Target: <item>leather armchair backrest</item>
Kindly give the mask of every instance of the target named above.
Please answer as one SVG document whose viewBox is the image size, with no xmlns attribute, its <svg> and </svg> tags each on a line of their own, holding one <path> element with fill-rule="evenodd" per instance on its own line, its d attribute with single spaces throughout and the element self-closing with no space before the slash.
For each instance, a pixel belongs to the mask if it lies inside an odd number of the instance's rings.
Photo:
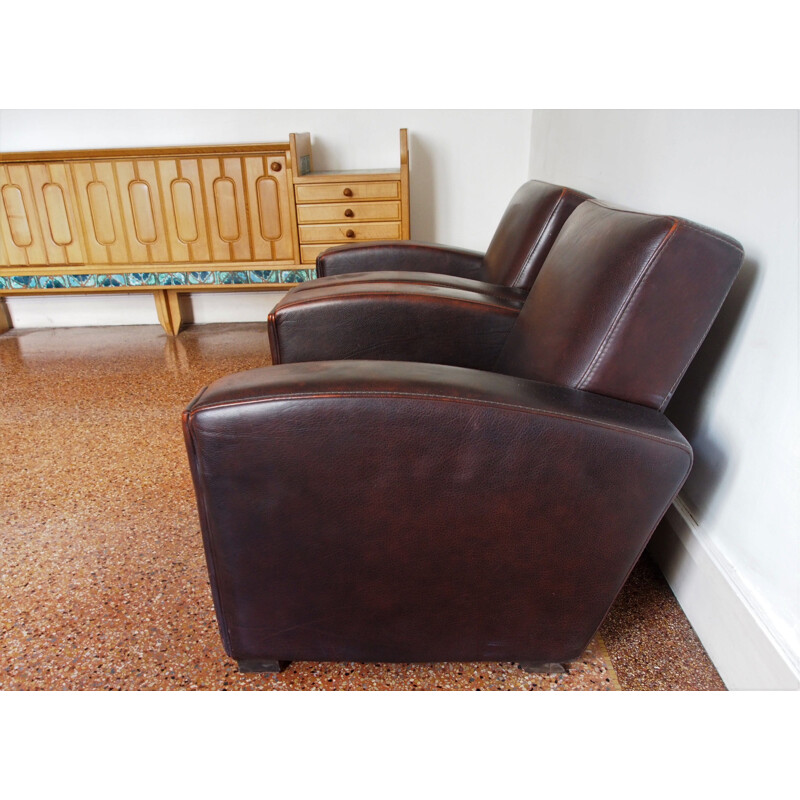
<svg viewBox="0 0 800 800">
<path fill-rule="evenodd" d="M 730 237 L 679 218 L 620 210 L 590 199 L 579 206 L 564 225 L 545 262 L 495 366 L 498 372 L 585 390 L 663 410 L 708 331 L 739 270 L 744 255 L 740 244 Z"/>
<path fill-rule="evenodd" d="M 568 217 L 589 196 L 568 188 L 539 181 L 529 181 L 516 192 L 504 214 L 485 254 L 481 280 L 495 284 L 530 289 L 558 234 Z"/>
</svg>

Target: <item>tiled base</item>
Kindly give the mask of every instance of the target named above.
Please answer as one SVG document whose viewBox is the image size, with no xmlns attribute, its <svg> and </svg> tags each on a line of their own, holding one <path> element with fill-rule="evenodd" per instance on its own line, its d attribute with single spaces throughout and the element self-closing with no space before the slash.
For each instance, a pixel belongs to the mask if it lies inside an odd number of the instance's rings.
<svg viewBox="0 0 800 800">
<path fill-rule="evenodd" d="M 453 664 L 419 665 L 294 663 L 280 675 L 242 674 L 222 650 L 210 594 L 192 487 L 179 421 L 182 409 L 201 387 L 228 373 L 269 363 L 265 324 L 192 326 L 175 339 L 156 326 L 28 331 L 12 331 L 0 336 L 0 531 L 0 689 L 427 689 L 606 690 L 619 688 L 603 644 L 598 638 L 565 676 L 522 673 L 515 664 Z M 624 640 L 625 616 L 610 629 L 617 644 Z M 655 635 L 647 646 L 659 646 Z"/>
<path fill-rule="evenodd" d="M 284 284 L 301 283 L 315 278 L 315 269 L 293 270 L 186 271 L 154 272 L 146 273 L 80 274 L 17 275 L 0 276 L 0 290 L 9 291 L 88 289 L 157 286 L 166 287 L 183 286 Z"/>
</svg>

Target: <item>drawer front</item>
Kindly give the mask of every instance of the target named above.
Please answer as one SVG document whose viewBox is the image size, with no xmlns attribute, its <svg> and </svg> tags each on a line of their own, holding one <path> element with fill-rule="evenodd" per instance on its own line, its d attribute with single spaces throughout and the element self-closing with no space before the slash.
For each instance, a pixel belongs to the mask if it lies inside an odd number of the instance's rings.
<svg viewBox="0 0 800 800">
<path fill-rule="evenodd" d="M 398 181 L 354 181 L 347 183 L 327 183 L 300 185 L 295 185 L 296 198 L 298 203 L 317 202 L 346 202 L 350 200 L 384 200 L 400 199 L 400 185 Z"/>
<path fill-rule="evenodd" d="M 300 247 L 301 253 L 301 262 L 304 264 L 315 264 L 318 254 L 334 246 L 330 243 L 324 243 L 326 244 L 308 245 L 303 245 Z"/>
<path fill-rule="evenodd" d="M 322 242 L 341 243 L 364 241 L 379 239 L 399 239 L 401 235 L 401 227 L 399 222 L 374 222 L 368 223 L 313 225 L 299 225 L 299 237 L 301 243 L 318 243 Z"/>
<path fill-rule="evenodd" d="M 400 219 L 400 202 L 357 202 L 355 203 L 346 203 L 301 205 L 297 205 L 297 217 L 299 223 L 329 223 L 336 222 L 398 220 Z"/>
</svg>

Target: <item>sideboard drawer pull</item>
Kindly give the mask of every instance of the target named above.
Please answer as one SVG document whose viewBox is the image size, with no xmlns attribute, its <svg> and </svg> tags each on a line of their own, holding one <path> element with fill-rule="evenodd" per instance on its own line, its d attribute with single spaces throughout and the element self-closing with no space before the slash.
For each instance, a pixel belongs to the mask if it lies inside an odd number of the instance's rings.
<svg viewBox="0 0 800 800">
<path fill-rule="evenodd" d="M 355 238 L 356 235 L 354 230 L 350 229 L 349 229 L 345 232 L 345 236 L 348 238 Z"/>
<path fill-rule="evenodd" d="M 282 168 L 282 166 L 280 162 L 272 162 L 270 166 L 271 166 L 271 169 L 275 172 L 280 172 Z"/>
<path fill-rule="evenodd" d="M 354 213 L 352 209 L 349 208 L 344 211 L 344 216 L 350 218 L 354 217 Z"/>
<path fill-rule="evenodd" d="M 343 190 L 343 195 L 347 197 L 351 197 L 353 196 L 353 192 L 351 188 L 348 187 Z"/>
</svg>

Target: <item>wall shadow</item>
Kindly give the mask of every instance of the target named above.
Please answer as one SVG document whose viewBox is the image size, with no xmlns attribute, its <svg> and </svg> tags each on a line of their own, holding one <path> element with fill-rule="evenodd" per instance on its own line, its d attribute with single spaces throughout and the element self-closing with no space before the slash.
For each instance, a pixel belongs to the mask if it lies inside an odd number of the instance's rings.
<svg viewBox="0 0 800 800">
<path fill-rule="evenodd" d="M 740 271 L 709 333 L 686 372 L 666 410 L 666 415 L 689 441 L 694 451 L 694 464 L 683 491 L 690 497 L 692 508 L 701 514 L 707 509 L 728 468 L 729 459 L 718 443 L 709 436 L 704 425 L 709 397 L 718 374 L 747 316 L 748 309 L 754 299 L 756 286 L 760 278 L 760 268 L 754 260 L 745 258 Z"/>
</svg>

